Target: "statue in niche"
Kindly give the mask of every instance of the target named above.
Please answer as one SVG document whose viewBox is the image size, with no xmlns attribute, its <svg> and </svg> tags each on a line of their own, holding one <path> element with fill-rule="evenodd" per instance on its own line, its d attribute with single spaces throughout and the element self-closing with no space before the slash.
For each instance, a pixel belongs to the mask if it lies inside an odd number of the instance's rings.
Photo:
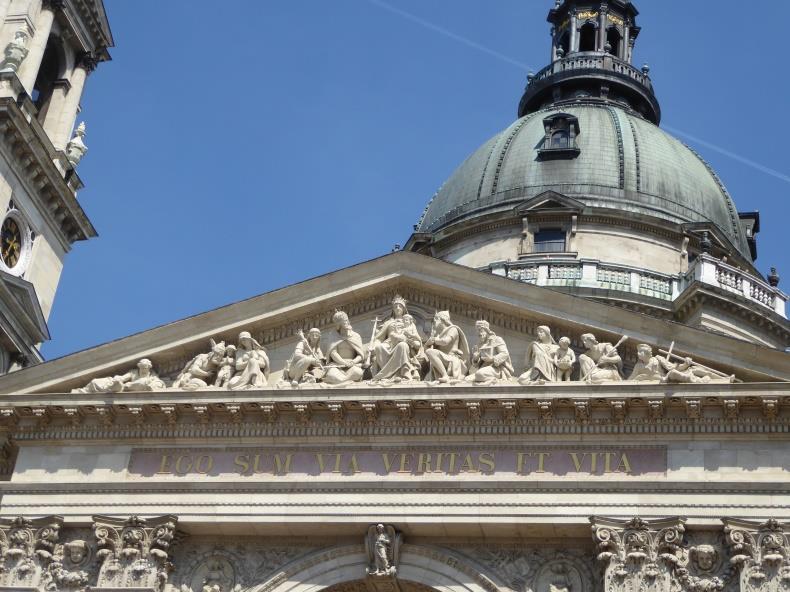
<svg viewBox="0 0 790 592">
<path fill-rule="evenodd" d="M 214 387 L 220 389 L 227 389 L 230 381 L 235 376 L 235 362 L 237 349 L 235 345 L 228 344 L 225 349 L 225 354 L 220 363 L 216 378 L 214 383 Z"/>
<path fill-rule="evenodd" d="M 562 337 L 559 340 L 557 349 L 552 356 L 552 360 L 556 370 L 557 380 L 561 382 L 572 381 L 572 376 L 573 368 L 576 362 L 576 354 L 570 347 L 571 343 L 569 337 Z"/>
<path fill-rule="evenodd" d="M 29 35 L 25 30 L 21 29 L 15 32 L 13 40 L 7 45 L 4 51 L 5 57 L 2 64 L 2 68 L 0 72 L 17 72 L 19 67 L 27 56 L 29 52 L 27 45 Z"/>
<path fill-rule="evenodd" d="M 138 362 L 137 367 L 122 375 L 92 379 L 85 387 L 72 390 L 72 393 L 85 394 L 135 392 L 150 392 L 164 390 L 167 386 L 152 370 L 153 364 L 147 359 L 143 359 Z"/>
<path fill-rule="evenodd" d="M 321 331 L 317 328 L 311 328 L 306 335 L 299 330 L 299 340 L 291 357 L 288 361 L 283 376 L 284 380 L 289 381 L 293 387 L 302 384 L 315 384 L 323 379 L 325 372 L 324 364 L 326 359 L 320 347 Z"/>
<path fill-rule="evenodd" d="M 416 372 L 419 379 L 419 372 L 412 362 L 412 350 L 416 346 L 415 335 L 421 347 L 421 340 L 415 328 L 408 331 L 406 322 L 407 308 L 405 299 L 396 295 L 392 302 L 392 315 L 375 334 L 373 342 L 373 350 L 371 370 L 374 382 L 385 381 L 400 382 L 414 378 Z"/>
<path fill-rule="evenodd" d="M 220 366 L 225 358 L 227 348 L 224 341 L 217 343 L 212 339 L 210 340 L 211 352 L 200 354 L 188 362 L 173 384 L 171 388 L 188 391 L 193 391 L 209 387 Z"/>
<path fill-rule="evenodd" d="M 623 381 L 622 370 L 623 363 L 617 349 L 628 337 L 623 337 L 615 346 L 610 343 L 599 343 L 594 335 L 588 333 L 580 337 L 586 349 L 585 353 L 579 356 L 581 376 L 581 381 L 591 384 L 598 384 L 611 381 Z"/>
<path fill-rule="evenodd" d="M 478 342 L 472 354 L 471 360 L 472 364 L 467 378 L 467 382 L 491 384 L 501 380 L 507 380 L 512 378 L 514 371 L 510 355 L 504 339 L 498 336 L 492 331 L 488 322 L 484 320 L 476 321 L 476 327 L 478 334 Z"/>
<path fill-rule="evenodd" d="M 426 352 L 430 365 L 430 370 L 425 380 L 436 383 L 447 383 L 463 380 L 467 372 L 467 366 L 470 354 L 467 338 L 460 328 L 452 323 L 449 311 L 440 311 L 435 314 L 430 338 L 425 342 Z"/>
<path fill-rule="evenodd" d="M 548 326 L 539 326 L 536 331 L 537 339 L 528 346 L 526 357 L 527 370 L 519 377 L 519 384 L 526 385 L 543 384 L 547 382 L 554 382 L 557 378 L 557 367 L 554 360 L 558 347 Z"/>
<path fill-rule="evenodd" d="M 641 343 L 637 348 L 638 361 L 628 380 L 637 381 L 657 381 L 663 383 L 708 383 L 712 381 L 733 382 L 735 377 L 716 372 L 710 369 L 694 363 L 691 357 L 680 358 L 678 363 L 673 362 L 664 356 L 655 356 L 651 345 Z"/>
<path fill-rule="evenodd" d="M 333 322 L 335 326 L 335 331 L 333 335 L 333 340 L 326 353 L 329 364 L 324 375 L 324 383 L 335 386 L 343 386 L 361 381 L 364 373 L 363 364 L 365 357 L 365 348 L 361 336 L 353 330 L 347 314 L 338 310 L 333 316 Z"/>
<path fill-rule="evenodd" d="M 268 385 L 269 367 L 269 360 L 264 348 L 253 338 L 249 332 L 244 331 L 239 334 L 237 350 L 235 356 L 235 376 L 229 381 L 228 386 L 230 390 L 245 390 L 262 388 Z"/>
<path fill-rule="evenodd" d="M 369 527 L 366 542 L 366 547 L 369 564 L 366 571 L 369 576 L 380 577 L 392 577 L 396 576 L 400 541 L 400 536 L 391 525 L 379 524 Z"/>
</svg>

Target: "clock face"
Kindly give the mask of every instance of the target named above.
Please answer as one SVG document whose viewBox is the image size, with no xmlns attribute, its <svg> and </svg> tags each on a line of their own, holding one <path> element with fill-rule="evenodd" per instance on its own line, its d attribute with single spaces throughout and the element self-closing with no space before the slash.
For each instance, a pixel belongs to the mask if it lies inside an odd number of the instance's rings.
<svg viewBox="0 0 790 592">
<path fill-rule="evenodd" d="M 0 228 L 0 257 L 5 265 L 12 270 L 18 263 L 22 254 L 23 238 L 22 231 L 17 221 L 13 218 L 7 217 Z"/>
</svg>

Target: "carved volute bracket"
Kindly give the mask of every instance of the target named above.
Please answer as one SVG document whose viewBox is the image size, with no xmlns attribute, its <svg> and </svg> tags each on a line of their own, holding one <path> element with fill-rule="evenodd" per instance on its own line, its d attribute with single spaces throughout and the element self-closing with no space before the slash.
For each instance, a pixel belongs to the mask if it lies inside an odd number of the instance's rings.
<svg viewBox="0 0 790 592">
<path fill-rule="evenodd" d="M 682 546 L 684 529 L 684 520 L 679 518 L 648 522 L 637 517 L 628 521 L 591 517 L 593 539 L 597 544 L 596 553 L 597 559 L 605 563 L 604 592 L 628 592 L 636 590 L 643 592 L 668 592 L 672 589 L 673 573 L 677 565 L 684 560 L 686 554 Z"/>
<path fill-rule="evenodd" d="M 169 574 L 172 569 L 171 558 L 171 547 L 175 534 L 177 517 L 169 515 L 150 519 L 143 519 L 136 516 L 126 519 L 120 519 L 102 516 L 94 516 L 93 530 L 97 541 L 98 550 L 96 554 L 101 564 L 99 569 L 98 588 L 126 588 L 163 590 Z"/>
<path fill-rule="evenodd" d="M 740 571 L 740 592 L 778 592 L 790 589 L 790 526 L 772 520 L 762 523 L 730 519 L 724 519 L 726 541 L 730 548 L 732 562 Z"/>
<path fill-rule="evenodd" d="M 0 519 L 0 553 L 2 553 L 2 569 L 0 573 L 0 586 L 12 589 L 22 589 L 45 590 L 51 582 L 50 566 L 54 558 L 63 518 L 58 515 L 31 520 L 19 517 L 12 519 Z"/>
<path fill-rule="evenodd" d="M 397 581 L 401 540 L 401 535 L 392 525 L 377 524 L 369 526 L 366 536 L 365 544 L 368 560 L 368 565 L 366 569 L 368 588 L 378 592 L 396 592 L 399 588 Z"/>
</svg>

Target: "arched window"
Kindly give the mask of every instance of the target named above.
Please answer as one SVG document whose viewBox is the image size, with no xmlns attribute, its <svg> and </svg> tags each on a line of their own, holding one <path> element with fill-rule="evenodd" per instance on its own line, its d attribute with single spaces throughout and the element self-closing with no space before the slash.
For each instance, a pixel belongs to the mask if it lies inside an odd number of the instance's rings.
<svg viewBox="0 0 790 592">
<path fill-rule="evenodd" d="M 52 95 L 56 81 L 62 77 L 64 66 L 64 59 L 62 50 L 59 41 L 56 37 L 50 37 L 46 47 L 35 83 L 33 89 L 32 98 L 38 110 L 38 117 L 40 121 L 44 120 Z"/>
<path fill-rule="evenodd" d="M 613 27 L 608 29 L 607 36 L 607 42 L 610 47 L 609 53 L 618 57 L 622 57 L 620 51 L 621 40 L 622 38 L 620 33 L 617 28 Z"/>
<path fill-rule="evenodd" d="M 570 147 L 570 136 L 569 131 L 564 129 L 553 132 L 551 139 L 551 149 L 561 149 Z"/>
<path fill-rule="evenodd" d="M 596 45 L 597 30 L 595 24 L 591 23 L 586 23 L 580 30 L 579 51 L 584 52 L 596 51 Z"/>
</svg>

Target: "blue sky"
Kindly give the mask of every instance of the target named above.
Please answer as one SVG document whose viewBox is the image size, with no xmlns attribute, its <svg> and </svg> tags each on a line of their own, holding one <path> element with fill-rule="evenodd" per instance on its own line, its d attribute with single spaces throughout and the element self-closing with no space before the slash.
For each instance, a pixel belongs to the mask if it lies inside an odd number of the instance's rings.
<svg viewBox="0 0 790 592">
<path fill-rule="evenodd" d="M 101 236 L 76 246 L 68 256 L 49 326 L 54 339 L 42 348 L 48 360 L 388 253 L 395 243 L 404 244 L 431 195 L 467 155 L 514 120 L 527 73 L 521 65 L 542 68 L 550 58 L 547 13 L 554 0 L 387 0 L 390 4 L 423 20 L 423 24 L 383 7 L 378 0 L 105 0 L 116 41 L 112 62 L 101 65 L 89 79 L 83 103 L 90 151 L 79 168 L 87 187 L 78 196 Z M 664 112 L 664 125 L 699 139 L 690 141 L 719 172 L 741 211 L 760 210 L 762 218 L 758 265 L 763 272 L 775 265 L 790 283 L 786 234 L 790 213 L 787 105 L 789 86 L 784 63 L 786 36 L 779 18 L 765 20 L 745 33 L 742 1 L 692 2 L 685 0 L 642 0 L 637 63 L 648 62 Z"/>
</svg>

